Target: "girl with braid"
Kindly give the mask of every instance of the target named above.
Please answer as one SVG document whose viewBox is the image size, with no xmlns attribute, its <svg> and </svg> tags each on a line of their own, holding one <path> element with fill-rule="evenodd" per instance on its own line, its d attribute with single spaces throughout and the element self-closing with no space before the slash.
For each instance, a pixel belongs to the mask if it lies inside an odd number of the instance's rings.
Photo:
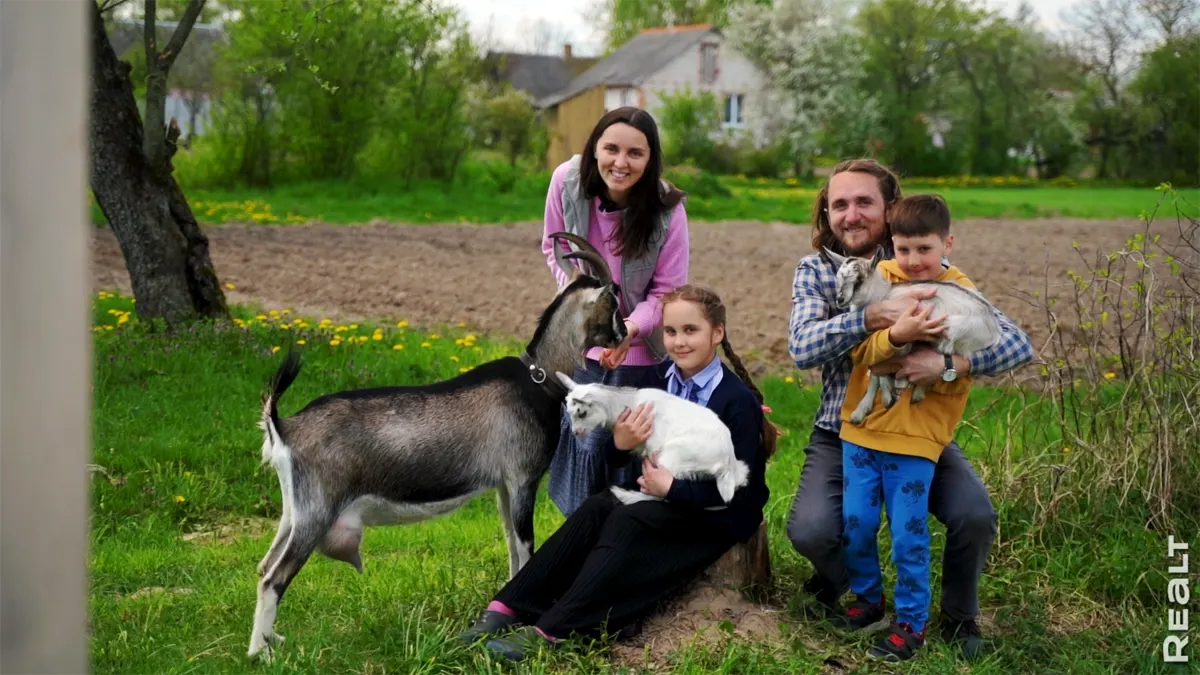
<svg viewBox="0 0 1200 675">
<path fill-rule="evenodd" d="M 634 478 L 622 487 L 666 498 L 623 506 L 607 488 L 589 497 L 495 596 L 478 620 L 459 637 L 470 643 L 487 636 L 486 649 L 517 661 L 541 648 L 552 648 L 568 637 L 594 637 L 634 632 L 657 603 L 682 589 L 735 545 L 747 541 L 758 530 L 769 494 L 765 481 L 765 463 L 776 447 L 777 429 L 764 416 L 763 398 L 725 335 L 726 309 L 715 291 L 685 284 L 662 298 L 664 339 L 669 358 L 651 369 L 635 386 L 660 388 L 713 410 L 731 431 L 737 457 L 750 467 L 749 483 L 738 490 L 726 506 L 711 478 L 681 480 L 646 458 L 638 468 L 628 451 L 644 443 L 652 433 L 653 404 L 625 410 L 617 420 L 603 456 L 615 466 L 634 464 Z M 719 346 L 733 368 L 724 365 L 716 353 Z M 507 636 L 496 635 L 516 628 Z"/>
</svg>

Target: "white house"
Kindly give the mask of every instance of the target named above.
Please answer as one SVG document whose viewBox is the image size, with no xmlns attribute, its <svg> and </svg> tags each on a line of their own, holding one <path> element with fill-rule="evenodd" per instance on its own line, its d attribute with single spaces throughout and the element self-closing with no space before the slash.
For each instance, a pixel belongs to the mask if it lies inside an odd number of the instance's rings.
<svg viewBox="0 0 1200 675">
<path fill-rule="evenodd" d="M 726 41 L 721 32 L 709 24 L 647 29 L 574 79 L 562 90 L 538 101 L 538 106 L 545 110 L 550 136 L 547 164 L 551 169 L 580 151 L 595 122 L 607 111 L 626 105 L 634 105 L 654 113 L 662 106 L 662 95 L 690 88 L 694 92 L 713 92 L 721 105 L 724 129 L 735 134 L 749 133 L 756 139 L 762 139 L 763 120 L 757 109 L 767 82 L 764 76 L 748 58 Z"/>
</svg>

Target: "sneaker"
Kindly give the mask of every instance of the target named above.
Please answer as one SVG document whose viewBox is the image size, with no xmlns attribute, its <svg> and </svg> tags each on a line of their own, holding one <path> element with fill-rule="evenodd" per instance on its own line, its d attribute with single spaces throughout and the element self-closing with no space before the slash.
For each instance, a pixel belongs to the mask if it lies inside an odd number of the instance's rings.
<svg viewBox="0 0 1200 675">
<path fill-rule="evenodd" d="M 524 626 L 505 638 L 495 638 L 488 640 L 485 644 L 485 648 L 502 656 L 511 661 L 521 661 L 530 655 L 534 655 L 541 649 L 553 649 L 559 644 L 545 637 L 533 626 Z"/>
<path fill-rule="evenodd" d="M 815 574 L 802 584 L 804 590 L 814 601 L 807 604 L 801 609 L 802 614 L 809 618 L 821 620 L 836 618 L 841 612 L 838 589 L 832 584 L 819 575 Z"/>
<path fill-rule="evenodd" d="M 947 643 L 957 645 L 965 658 L 970 661 L 976 659 L 983 650 L 984 642 L 981 631 L 975 620 L 957 621 L 943 616 L 940 622 L 940 631 L 942 639 Z"/>
<path fill-rule="evenodd" d="M 925 631 L 914 633 L 910 624 L 906 623 L 897 623 L 892 626 L 891 633 L 868 651 L 867 656 L 890 662 L 906 661 L 914 657 L 916 653 L 924 644 Z"/>
<path fill-rule="evenodd" d="M 856 600 L 835 618 L 835 623 L 841 630 L 874 632 L 888 625 L 885 619 L 885 609 L 886 595 L 881 595 L 881 600 L 877 603 L 872 603 L 863 597 L 856 595 Z"/>
<path fill-rule="evenodd" d="M 518 618 L 501 612 L 490 610 L 485 610 L 480 617 L 472 626 L 458 636 L 461 641 L 471 644 L 481 637 L 494 634 L 518 624 Z"/>
</svg>

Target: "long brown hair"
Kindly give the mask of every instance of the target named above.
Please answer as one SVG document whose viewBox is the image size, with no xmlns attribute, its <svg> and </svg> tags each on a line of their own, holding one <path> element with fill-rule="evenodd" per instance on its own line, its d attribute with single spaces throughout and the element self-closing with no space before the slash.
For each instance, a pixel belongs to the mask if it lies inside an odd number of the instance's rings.
<svg viewBox="0 0 1200 675">
<path fill-rule="evenodd" d="M 676 288 L 662 297 L 662 308 L 674 301 L 687 301 L 695 303 L 700 306 L 705 317 L 713 326 L 726 326 L 726 308 L 716 292 L 708 288 L 691 284 L 687 284 Z M 727 326 L 721 344 L 721 348 L 735 373 L 751 390 L 760 406 L 764 405 L 764 397 L 747 371 L 741 359 L 734 351 L 728 338 Z M 762 446 L 767 460 L 775 453 L 780 432 L 767 418 L 764 410 L 762 434 Z"/>
<path fill-rule="evenodd" d="M 684 193 L 669 183 L 664 191 L 660 183 L 663 171 L 662 148 L 657 125 L 650 113 L 636 107 L 629 106 L 614 109 L 605 114 L 596 124 L 586 142 L 581 155 L 580 176 L 580 190 L 585 200 L 607 195 L 607 187 L 601 176 L 595 154 L 598 141 L 608 127 L 618 123 L 625 123 L 641 131 L 647 139 L 650 155 L 642 176 L 630 190 L 620 225 L 613 234 L 616 244 L 613 252 L 624 257 L 638 258 L 647 251 L 659 217 L 664 210 L 672 209 L 682 201 Z"/>
<path fill-rule="evenodd" d="M 846 254 L 840 242 L 832 231 L 829 220 L 828 207 L 828 189 L 833 176 L 846 171 L 864 173 L 874 176 L 877 180 L 886 208 L 901 198 L 902 194 L 899 180 L 893 171 L 871 158 L 860 158 L 843 161 L 835 167 L 820 190 L 814 203 L 813 212 L 812 247 L 815 252 L 822 253 L 825 247 L 839 254 Z M 885 239 L 890 239 L 890 230 L 885 222 Z"/>
</svg>

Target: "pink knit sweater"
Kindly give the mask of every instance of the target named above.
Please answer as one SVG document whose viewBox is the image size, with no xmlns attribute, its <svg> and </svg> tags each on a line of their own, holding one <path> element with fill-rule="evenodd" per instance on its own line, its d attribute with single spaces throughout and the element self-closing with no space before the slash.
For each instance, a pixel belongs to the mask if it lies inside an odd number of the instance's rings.
<svg viewBox="0 0 1200 675">
<path fill-rule="evenodd" d="M 643 344 L 641 336 L 650 335 L 662 322 L 661 297 L 671 290 L 688 282 L 689 238 L 686 210 L 681 202 L 673 211 L 669 226 L 645 300 L 632 309 L 622 306 L 622 313 L 638 327 L 638 337 L 633 340 L 623 365 L 652 366 L 659 362 Z M 542 249 L 556 282 L 560 286 L 567 282 L 567 278 L 557 265 L 549 237 L 551 233 L 565 231 L 561 197 L 567 164 L 563 163 L 554 171 L 548 192 L 545 211 Z M 612 245 L 607 240 L 613 236 L 622 216 L 622 212 L 601 212 L 599 198 L 592 198 L 588 241 L 599 250 L 612 271 L 615 280 L 620 283 L 621 257 L 612 253 Z M 596 347 L 588 351 L 588 358 L 598 360 L 603 349 Z"/>
</svg>

